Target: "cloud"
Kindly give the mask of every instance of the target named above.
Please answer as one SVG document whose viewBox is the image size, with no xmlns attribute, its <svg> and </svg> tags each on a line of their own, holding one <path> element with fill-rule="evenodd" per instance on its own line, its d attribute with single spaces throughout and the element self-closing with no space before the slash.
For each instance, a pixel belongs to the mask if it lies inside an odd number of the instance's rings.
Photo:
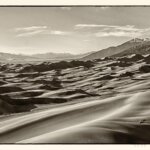
<svg viewBox="0 0 150 150">
<path fill-rule="evenodd" d="M 101 27 L 105 27 L 107 25 L 103 25 L 93 24 L 78 24 L 76 25 L 75 25 L 74 29 L 78 29 L 89 28 L 94 28 Z"/>
<path fill-rule="evenodd" d="M 69 32 L 61 31 L 55 30 L 53 30 L 49 32 L 49 34 L 56 35 L 67 35 L 71 33 Z"/>
<path fill-rule="evenodd" d="M 106 28 L 102 30 L 100 30 L 94 34 L 96 35 L 94 36 L 101 37 L 106 37 L 110 36 L 121 37 L 130 37 L 135 38 L 133 37 L 138 37 L 143 36 L 148 34 L 146 33 L 150 33 L 150 28 L 141 29 L 137 28 L 136 28 L 133 26 L 128 25 L 126 26 L 121 26 Z"/>
<path fill-rule="evenodd" d="M 17 34 L 17 37 L 27 37 L 39 34 L 45 31 L 43 30 L 37 30 L 33 31 L 24 33 Z"/>
<path fill-rule="evenodd" d="M 15 28 L 15 31 L 33 31 L 37 30 L 46 29 L 49 27 L 45 26 L 31 26 L 29 27 L 23 27 Z"/>
<path fill-rule="evenodd" d="M 128 29 L 132 28 L 133 30 L 134 26 L 132 25 L 121 26 L 111 25 L 106 25 L 92 24 L 77 24 L 77 26 L 76 24 L 74 28 L 77 29 L 90 28 L 116 28 L 120 29 L 118 28 L 123 29 Z"/>
<path fill-rule="evenodd" d="M 120 37 L 136 37 L 141 36 L 141 34 L 137 32 L 132 32 L 118 31 L 114 31 L 112 32 L 99 32 L 95 34 L 97 37 L 107 37 L 111 36 Z"/>
<path fill-rule="evenodd" d="M 81 33 L 83 30 L 85 34 L 86 32 L 97 37 L 106 37 L 110 36 L 119 37 L 137 37 L 141 36 L 146 35 L 149 33 L 150 33 L 150 28 L 137 28 L 133 25 L 118 26 L 116 25 L 107 25 L 91 24 L 79 24 L 75 25 L 74 29 L 76 30 L 80 30 Z"/>
<path fill-rule="evenodd" d="M 16 38 L 17 37 L 27 37 L 32 36 L 43 33 L 49 28 L 46 26 L 31 26 L 29 27 L 23 27 L 15 28 L 15 32 L 17 32 Z"/>
<path fill-rule="evenodd" d="M 17 33 L 16 37 L 29 37 L 41 34 L 44 35 L 68 35 L 71 33 L 66 31 L 52 30 L 46 26 L 31 26 L 29 27 L 23 27 L 15 28 L 15 32 Z"/>
</svg>

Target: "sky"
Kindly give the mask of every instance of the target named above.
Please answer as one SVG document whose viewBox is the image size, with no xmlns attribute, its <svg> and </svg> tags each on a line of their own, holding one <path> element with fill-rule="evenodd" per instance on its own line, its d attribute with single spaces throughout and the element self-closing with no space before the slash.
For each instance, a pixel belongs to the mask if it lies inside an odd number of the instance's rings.
<svg viewBox="0 0 150 150">
<path fill-rule="evenodd" d="M 0 52 L 23 54 L 48 53 L 46 52 L 64 53 L 68 53 L 77 54 L 84 53 L 92 51 L 97 51 L 111 46 L 115 46 L 123 43 L 133 38 L 141 37 L 140 38 L 150 37 L 150 7 L 0 7 Z"/>
</svg>

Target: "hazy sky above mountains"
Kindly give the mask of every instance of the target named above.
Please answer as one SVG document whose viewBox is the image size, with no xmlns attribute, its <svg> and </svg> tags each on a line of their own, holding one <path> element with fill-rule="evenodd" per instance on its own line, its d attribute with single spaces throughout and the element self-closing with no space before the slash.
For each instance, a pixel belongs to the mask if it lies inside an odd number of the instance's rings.
<svg viewBox="0 0 150 150">
<path fill-rule="evenodd" d="M 65 52 L 70 53 L 78 54 L 101 49 L 106 48 L 110 46 L 114 46 L 136 37 L 149 37 L 150 31 L 150 7 L 0 7 L 0 52 L 17 53 L 31 54 L 36 53 L 54 52 L 61 53 Z"/>
</svg>

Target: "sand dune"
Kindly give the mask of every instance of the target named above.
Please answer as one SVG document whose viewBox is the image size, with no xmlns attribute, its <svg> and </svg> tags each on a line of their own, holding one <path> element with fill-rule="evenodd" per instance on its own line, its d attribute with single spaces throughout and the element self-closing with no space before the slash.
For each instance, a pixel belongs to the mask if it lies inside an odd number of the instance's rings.
<svg viewBox="0 0 150 150">
<path fill-rule="evenodd" d="M 104 110 L 98 110 L 99 114 L 100 113 L 97 117 L 95 113 L 93 119 L 87 112 L 85 116 L 89 115 L 89 117 L 88 121 L 84 121 L 84 123 L 78 122 L 74 125 L 70 127 L 60 128 L 55 131 L 38 136 L 25 140 L 19 142 L 24 143 L 92 143 L 138 143 L 139 141 L 143 143 L 148 142 L 149 142 L 149 138 L 148 133 L 146 136 L 142 137 L 140 133 L 145 132 L 146 134 L 150 128 L 147 121 L 149 118 L 150 110 L 149 112 L 149 107 L 146 106 L 150 104 L 149 100 L 150 92 L 145 92 L 143 93 L 136 94 L 128 98 L 120 99 L 119 98 L 117 102 L 117 98 L 115 98 L 115 102 L 116 100 L 118 105 L 117 106 L 114 102 L 113 98 L 111 98 L 109 104 L 114 103 L 114 107 L 110 109 L 108 108 L 104 108 L 108 110 L 106 114 Z M 102 103 L 99 105 L 96 106 L 98 107 L 104 107 Z M 118 128 L 113 128 L 114 124 L 118 126 Z M 77 117 L 81 117 L 85 114 L 83 113 Z M 91 112 L 92 107 L 92 105 L 88 111 Z M 107 124 L 110 126 L 109 127 L 105 127 L 105 124 Z M 127 120 L 128 121 L 123 121 L 122 117 L 123 118 Z M 119 105 L 119 100 L 122 104 L 120 105 Z M 131 115 L 132 117 L 132 122 L 130 119 Z M 136 117 L 138 114 L 138 120 Z M 117 119 L 117 121 L 111 121 L 114 120 Z M 141 122 L 143 119 L 143 123 Z M 63 119 L 65 119 L 64 116 Z M 112 126 L 110 124 L 111 124 L 112 122 Z M 142 102 L 141 100 L 142 97 Z"/>
<path fill-rule="evenodd" d="M 60 66 L 57 64 L 43 63 L 34 67 L 31 65 L 15 65 L 7 64 L 6 68 L 1 70 L 0 83 L 0 143 L 149 143 L 150 141 L 149 128 L 150 103 L 149 99 L 150 95 L 149 72 L 149 67 L 146 63 L 147 57 L 139 56 L 134 56 L 130 58 L 134 62 L 140 60 L 138 63 L 125 63 L 126 59 L 114 60 L 115 59 L 102 60 L 90 62 L 90 66 L 87 68 L 86 63 L 80 63 L 75 62 L 75 66 L 71 66 L 74 64 L 64 63 L 61 69 L 50 69 L 54 65 Z M 45 71 L 43 67 L 39 72 L 36 72 L 42 65 L 46 65 Z M 70 68 L 66 68 L 66 64 Z"/>
</svg>

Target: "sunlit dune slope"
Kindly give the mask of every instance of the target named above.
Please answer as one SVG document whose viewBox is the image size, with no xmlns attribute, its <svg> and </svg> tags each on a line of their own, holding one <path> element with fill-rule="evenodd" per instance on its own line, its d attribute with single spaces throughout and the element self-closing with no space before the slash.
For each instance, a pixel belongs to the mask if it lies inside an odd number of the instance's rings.
<svg viewBox="0 0 150 150">
<path fill-rule="evenodd" d="M 150 143 L 149 125 L 150 105 L 150 67 L 147 61 L 147 56 L 140 56 L 136 56 L 125 59 L 115 58 L 109 58 L 102 60 L 97 60 L 90 62 L 90 66 L 84 65 L 87 63 L 79 63 L 75 62 L 75 66 L 69 64 L 64 62 L 63 69 L 49 69 L 52 65 L 49 63 L 44 63 L 40 66 L 46 65 L 45 69 L 38 71 L 40 65 L 39 64 L 35 67 L 29 64 L 25 65 L 1 64 L 0 87 L 0 110 L 1 115 L 0 120 L 0 143 Z M 130 63 L 125 62 L 127 59 L 131 59 Z M 64 66 L 67 64 L 68 67 Z"/>
</svg>

